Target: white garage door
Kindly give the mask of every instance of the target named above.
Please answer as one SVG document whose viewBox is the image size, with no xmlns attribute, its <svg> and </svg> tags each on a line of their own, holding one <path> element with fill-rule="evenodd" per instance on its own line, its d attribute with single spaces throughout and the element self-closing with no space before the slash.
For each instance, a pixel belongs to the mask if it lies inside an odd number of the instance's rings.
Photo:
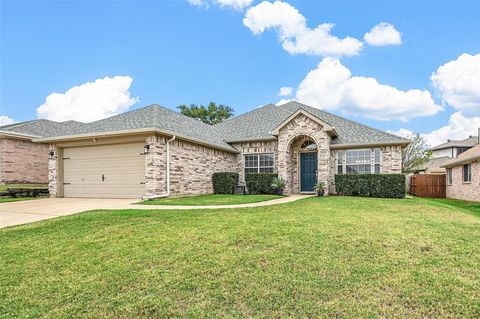
<svg viewBox="0 0 480 319">
<path fill-rule="evenodd" d="M 63 152 L 64 176 L 64 197 L 111 198 L 139 198 L 145 195 L 145 156 L 140 154 L 143 153 L 143 143 L 125 144 L 64 148 Z"/>
</svg>

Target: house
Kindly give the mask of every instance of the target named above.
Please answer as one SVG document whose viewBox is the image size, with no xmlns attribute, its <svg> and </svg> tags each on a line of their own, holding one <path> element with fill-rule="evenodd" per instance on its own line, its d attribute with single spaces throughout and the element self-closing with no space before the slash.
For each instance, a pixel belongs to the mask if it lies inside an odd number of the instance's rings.
<svg viewBox="0 0 480 319">
<path fill-rule="evenodd" d="M 216 125 L 211 126 L 160 106 L 153 105 L 90 123 L 65 132 L 38 139 L 37 142 L 49 143 L 51 152 L 49 164 L 49 184 L 51 196 L 60 197 L 89 197 L 130 198 L 151 197 L 184 194 L 213 193 L 211 177 L 214 172 L 231 171 L 239 172 L 243 182 L 246 173 L 276 173 L 286 181 L 285 194 L 312 192 L 314 182 L 321 181 L 327 185 L 326 193 L 334 191 L 334 174 L 373 173 L 401 173 L 401 151 L 410 141 L 391 134 L 356 123 L 324 111 L 294 101 L 278 106 L 269 104 Z"/>
<path fill-rule="evenodd" d="M 33 140 L 50 134 L 54 134 L 65 130 L 69 127 L 82 125 L 82 123 L 71 121 L 61 123 L 42 119 L 0 126 L 0 184 L 19 183 L 48 183 L 48 145 L 39 143 L 34 143 Z"/>
<path fill-rule="evenodd" d="M 480 201 L 480 145 L 477 145 L 445 163 L 443 166 L 446 170 L 446 176 L 447 180 L 446 193 L 447 197 L 451 198 L 474 201 Z"/>
<path fill-rule="evenodd" d="M 429 149 L 432 153 L 432 158 L 430 162 L 421 170 L 428 174 L 445 174 L 445 168 L 441 167 L 448 161 L 453 158 L 455 158 L 464 152 L 479 144 L 479 136 L 470 136 L 466 139 L 462 140 L 449 140 L 446 142 L 436 146 Z"/>
</svg>

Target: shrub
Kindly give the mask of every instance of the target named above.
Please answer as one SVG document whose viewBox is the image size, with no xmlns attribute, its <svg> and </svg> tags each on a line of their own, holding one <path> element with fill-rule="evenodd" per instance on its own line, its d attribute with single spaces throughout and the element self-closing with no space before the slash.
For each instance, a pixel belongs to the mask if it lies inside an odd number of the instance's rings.
<svg viewBox="0 0 480 319">
<path fill-rule="evenodd" d="M 335 175 L 335 186 L 338 194 L 348 196 L 376 197 L 383 198 L 405 198 L 405 175 L 401 174 L 365 174 L 363 175 Z"/>
<path fill-rule="evenodd" d="M 233 194 L 235 186 L 238 184 L 239 178 L 239 174 L 235 172 L 217 172 L 213 173 L 212 177 L 213 189 L 215 194 Z"/>
<path fill-rule="evenodd" d="M 250 194 L 274 194 L 276 189 L 272 188 L 272 184 L 277 176 L 277 174 L 271 173 L 248 173 L 245 178 L 247 189 Z"/>
</svg>

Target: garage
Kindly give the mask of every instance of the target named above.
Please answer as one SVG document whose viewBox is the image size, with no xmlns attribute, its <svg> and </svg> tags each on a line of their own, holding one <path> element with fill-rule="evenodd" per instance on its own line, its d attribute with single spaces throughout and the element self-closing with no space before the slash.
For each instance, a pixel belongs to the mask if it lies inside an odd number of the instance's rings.
<svg viewBox="0 0 480 319">
<path fill-rule="evenodd" d="M 120 144 L 93 146 L 75 147 L 68 147 L 63 149 L 63 189 L 64 197 L 109 198 L 140 198 L 145 195 L 145 168 L 144 143 L 129 143 L 127 144 Z"/>
</svg>

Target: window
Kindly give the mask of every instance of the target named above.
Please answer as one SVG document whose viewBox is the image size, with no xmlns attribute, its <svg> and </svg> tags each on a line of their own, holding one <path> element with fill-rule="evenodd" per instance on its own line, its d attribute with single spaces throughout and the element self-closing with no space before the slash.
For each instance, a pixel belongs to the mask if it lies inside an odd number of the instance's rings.
<svg viewBox="0 0 480 319">
<path fill-rule="evenodd" d="M 316 150 L 317 148 L 317 147 L 316 143 L 312 140 L 309 139 L 309 140 L 304 141 L 301 146 L 301 149 L 308 150 Z"/>
<path fill-rule="evenodd" d="M 471 164 L 464 164 L 463 167 L 463 182 L 467 183 L 471 182 Z"/>
<path fill-rule="evenodd" d="M 457 150 L 457 156 L 458 156 L 464 152 L 470 149 L 468 148 L 470 147 L 458 147 Z"/>
<path fill-rule="evenodd" d="M 447 185 L 452 185 L 452 168 L 447 168 Z"/>
<path fill-rule="evenodd" d="M 337 165 L 336 163 L 337 170 L 337 174 L 372 174 L 370 173 L 381 174 L 381 160 L 382 154 L 380 149 L 362 149 L 358 150 L 337 151 Z"/>
<path fill-rule="evenodd" d="M 274 154 L 252 154 L 250 155 L 245 155 L 245 174 L 252 173 L 274 173 Z"/>
</svg>

